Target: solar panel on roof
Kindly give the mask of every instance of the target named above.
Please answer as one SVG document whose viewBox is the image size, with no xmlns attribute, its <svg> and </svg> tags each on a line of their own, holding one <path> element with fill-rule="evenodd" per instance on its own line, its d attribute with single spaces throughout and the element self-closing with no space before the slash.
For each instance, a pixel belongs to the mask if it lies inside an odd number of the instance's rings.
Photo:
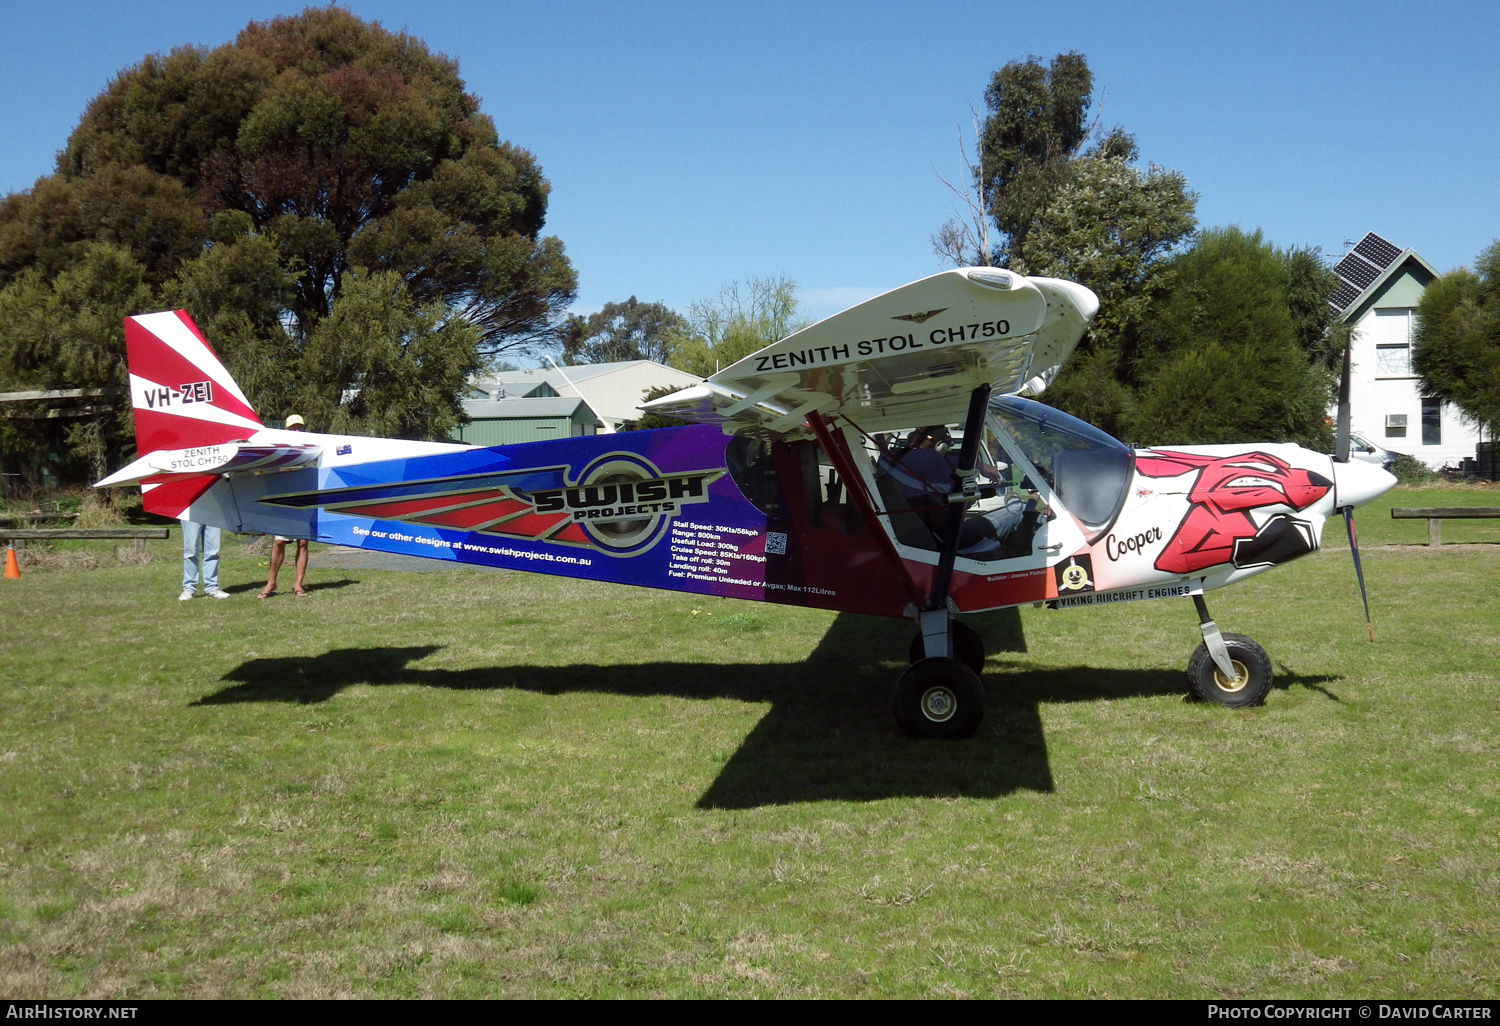
<svg viewBox="0 0 1500 1026">
<path fill-rule="evenodd" d="M 1334 308 L 1341 312 L 1345 310 L 1360 294 L 1362 290 L 1351 285 L 1345 283 L 1332 296 L 1329 301 Z"/>
<path fill-rule="evenodd" d="M 1379 275 L 1382 268 L 1376 267 L 1361 257 L 1351 253 L 1343 258 L 1334 268 L 1335 272 L 1342 280 L 1353 285 L 1362 290 L 1370 285 Z"/>
<path fill-rule="evenodd" d="M 1382 270 L 1390 266 L 1400 254 L 1401 250 L 1385 239 L 1372 232 L 1367 234 L 1354 248 L 1354 252 L 1365 258 Z"/>
</svg>

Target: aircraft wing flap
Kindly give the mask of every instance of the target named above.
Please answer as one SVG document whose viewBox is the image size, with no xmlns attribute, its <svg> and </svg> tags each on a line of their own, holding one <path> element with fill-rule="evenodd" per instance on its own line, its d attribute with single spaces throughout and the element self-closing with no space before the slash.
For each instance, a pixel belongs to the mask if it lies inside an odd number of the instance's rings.
<svg viewBox="0 0 1500 1026">
<path fill-rule="evenodd" d="M 717 373 L 701 384 L 651 402 L 642 408 L 692 422 L 716 424 L 728 433 L 802 434 L 808 412 L 842 413 L 861 424 L 901 426 L 962 420 L 972 389 L 988 382 L 997 394 L 1040 393 L 1052 380 L 1077 343 L 1098 305 L 1092 293 L 1079 285 L 1047 279 L 1031 279 L 997 267 L 946 271 L 884 294 L 797 332 Z"/>
</svg>

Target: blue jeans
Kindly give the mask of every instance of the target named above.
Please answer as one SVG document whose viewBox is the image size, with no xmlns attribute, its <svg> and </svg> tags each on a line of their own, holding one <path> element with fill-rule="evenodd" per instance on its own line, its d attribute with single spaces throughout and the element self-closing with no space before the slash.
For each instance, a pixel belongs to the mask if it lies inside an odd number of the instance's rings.
<svg viewBox="0 0 1500 1026">
<path fill-rule="evenodd" d="M 1016 495 L 1007 495 L 1000 507 L 983 514 L 995 528 L 996 536 L 1002 541 L 1020 522 L 1026 510 L 1027 502 Z"/>
<path fill-rule="evenodd" d="M 183 577 L 182 590 L 187 591 L 196 591 L 201 567 L 204 594 L 208 594 L 218 590 L 218 569 L 221 534 L 220 528 L 183 520 L 181 524 L 183 540 Z M 201 545 L 201 561 L 198 553 Z"/>
</svg>

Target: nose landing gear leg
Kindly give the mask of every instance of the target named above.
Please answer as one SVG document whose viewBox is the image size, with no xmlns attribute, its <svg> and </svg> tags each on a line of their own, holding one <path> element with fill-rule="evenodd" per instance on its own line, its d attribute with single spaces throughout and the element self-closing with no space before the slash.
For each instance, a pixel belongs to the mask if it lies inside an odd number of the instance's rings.
<svg viewBox="0 0 1500 1026">
<path fill-rule="evenodd" d="M 1272 677 L 1270 660 L 1264 649 L 1250 638 L 1235 634 L 1221 634 L 1214 620 L 1210 616 L 1200 587 L 1191 593 L 1199 616 L 1203 643 L 1197 647 L 1190 658 L 1187 671 L 1191 693 L 1201 700 L 1232 707 L 1244 707 L 1262 704 L 1271 687 Z"/>
</svg>

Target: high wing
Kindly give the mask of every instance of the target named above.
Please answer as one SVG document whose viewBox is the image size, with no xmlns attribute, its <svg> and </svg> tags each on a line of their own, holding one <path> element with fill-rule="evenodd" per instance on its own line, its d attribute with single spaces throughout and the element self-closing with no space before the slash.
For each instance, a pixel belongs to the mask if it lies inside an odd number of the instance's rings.
<svg viewBox="0 0 1500 1026">
<path fill-rule="evenodd" d="M 644 409 L 692 422 L 716 424 L 729 433 L 787 437 L 806 435 L 805 420 L 810 413 L 841 413 L 867 429 L 962 421 L 973 389 L 988 382 L 996 394 L 1038 395 L 1049 385 L 1078 342 L 1098 308 L 1098 300 L 1089 289 L 1068 281 L 1023 276 L 998 267 L 952 269 L 895 289 L 803 329 L 709 377 L 704 383 L 645 404 Z"/>
</svg>

